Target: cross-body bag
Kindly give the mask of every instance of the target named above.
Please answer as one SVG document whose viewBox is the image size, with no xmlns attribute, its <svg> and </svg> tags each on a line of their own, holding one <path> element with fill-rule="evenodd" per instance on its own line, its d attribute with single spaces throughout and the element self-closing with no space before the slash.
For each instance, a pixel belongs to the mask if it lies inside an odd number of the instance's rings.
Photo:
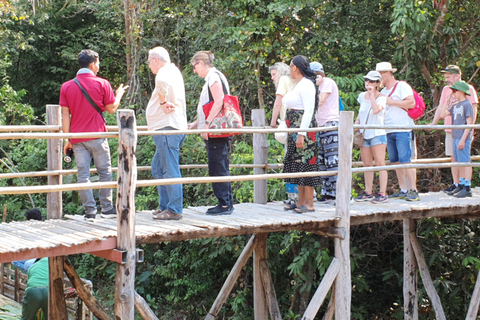
<svg viewBox="0 0 480 320">
<path fill-rule="evenodd" d="M 97 105 L 89 95 L 87 91 L 84 89 L 76 77 L 73 80 L 78 86 L 81 90 L 84 96 L 87 100 L 92 106 L 100 115 L 105 123 L 106 123 L 106 121 L 103 116 L 103 114 L 99 107 Z"/>
<path fill-rule="evenodd" d="M 407 112 L 409 117 L 415 120 L 419 119 L 423 114 L 425 110 L 426 107 L 422 97 L 418 94 L 416 90 L 411 87 L 406 81 L 402 81 L 404 82 L 408 84 L 411 88 L 413 93 L 415 103 L 415 107 L 410 109 L 406 110 L 402 108 L 403 110 Z M 397 81 L 393 89 L 388 96 L 389 97 L 393 94 L 398 85 L 401 81 Z"/>
</svg>

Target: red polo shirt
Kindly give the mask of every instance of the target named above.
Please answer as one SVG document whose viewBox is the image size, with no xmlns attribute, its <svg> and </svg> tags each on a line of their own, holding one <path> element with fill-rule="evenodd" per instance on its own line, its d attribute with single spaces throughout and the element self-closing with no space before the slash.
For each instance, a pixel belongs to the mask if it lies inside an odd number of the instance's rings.
<svg viewBox="0 0 480 320">
<path fill-rule="evenodd" d="M 71 116 L 70 132 L 107 132 L 106 126 L 101 116 L 83 95 L 78 85 L 71 80 L 69 80 L 62 85 L 60 93 L 60 106 L 69 108 Z M 77 78 L 81 84 L 103 113 L 106 109 L 105 106 L 115 102 L 115 96 L 109 82 L 105 79 L 96 76 L 90 73 L 78 74 Z M 71 139 L 71 143 L 77 143 L 92 140 L 96 138 L 87 138 L 83 139 Z"/>
</svg>

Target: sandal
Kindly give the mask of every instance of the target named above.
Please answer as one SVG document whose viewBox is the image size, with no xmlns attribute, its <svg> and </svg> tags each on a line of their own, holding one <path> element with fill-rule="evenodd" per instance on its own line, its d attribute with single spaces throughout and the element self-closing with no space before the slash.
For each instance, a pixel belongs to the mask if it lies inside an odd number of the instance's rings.
<svg viewBox="0 0 480 320">
<path fill-rule="evenodd" d="M 173 213 L 167 209 L 168 210 L 163 211 L 161 214 L 153 215 L 153 219 L 156 220 L 179 220 L 183 218 L 184 217 L 180 214 Z"/>
<path fill-rule="evenodd" d="M 295 204 L 286 205 L 284 208 L 285 211 L 294 210 L 297 208 L 296 204 L 294 203 Z"/>
<path fill-rule="evenodd" d="M 305 206 L 303 205 L 301 206 L 296 208 L 293 210 L 297 213 L 313 212 L 316 210 L 314 209 L 309 209 Z"/>
</svg>

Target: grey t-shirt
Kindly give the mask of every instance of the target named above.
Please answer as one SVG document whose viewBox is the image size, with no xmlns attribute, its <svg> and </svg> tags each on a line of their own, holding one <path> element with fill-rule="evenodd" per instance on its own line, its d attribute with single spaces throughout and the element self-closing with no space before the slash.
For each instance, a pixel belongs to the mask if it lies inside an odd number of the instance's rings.
<svg viewBox="0 0 480 320">
<path fill-rule="evenodd" d="M 467 124 L 466 119 L 470 116 L 473 120 L 473 105 L 467 100 L 463 100 L 465 101 L 460 101 L 449 109 L 450 114 L 451 113 L 453 120 L 452 125 L 463 125 Z M 464 133 L 464 129 L 454 129 L 452 132 L 452 139 L 461 139 Z M 468 139 L 472 139 L 472 132 L 471 130 Z"/>
</svg>

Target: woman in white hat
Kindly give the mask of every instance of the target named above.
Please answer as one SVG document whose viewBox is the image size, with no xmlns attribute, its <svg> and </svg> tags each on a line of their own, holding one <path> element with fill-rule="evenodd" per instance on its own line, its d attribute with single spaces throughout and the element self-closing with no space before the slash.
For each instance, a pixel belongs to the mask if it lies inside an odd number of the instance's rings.
<svg viewBox="0 0 480 320">
<path fill-rule="evenodd" d="M 357 100 L 360 104 L 359 113 L 355 124 L 368 125 L 384 125 L 384 117 L 387 97 L 379 92 L 382 78 L 380 73 L 376 71 L 370 71 L 365 77 L 365 87 L 367 91 L 360 94 Z M 362 160 L 365 167 L 372 167 L 375 162 L 375 166 L 385 166 L 386 144 L 387 144 L 386 133 L 384 129 L 359 129 L 363 133 L 364 139 L 363 146 L 360 146 Z M 373 189 L 374 172 L 364 172 L 365 182 L 365 191 L 353 200 L 358 202 L 369 201 L 373 203 L 383 203 L 388 202 L 388 198 L 386 194 L 386 190 L 388 178 L 386 170 L 379 171 L 380 185 L 380 192 L 374 197 Z"/>
</svg>

